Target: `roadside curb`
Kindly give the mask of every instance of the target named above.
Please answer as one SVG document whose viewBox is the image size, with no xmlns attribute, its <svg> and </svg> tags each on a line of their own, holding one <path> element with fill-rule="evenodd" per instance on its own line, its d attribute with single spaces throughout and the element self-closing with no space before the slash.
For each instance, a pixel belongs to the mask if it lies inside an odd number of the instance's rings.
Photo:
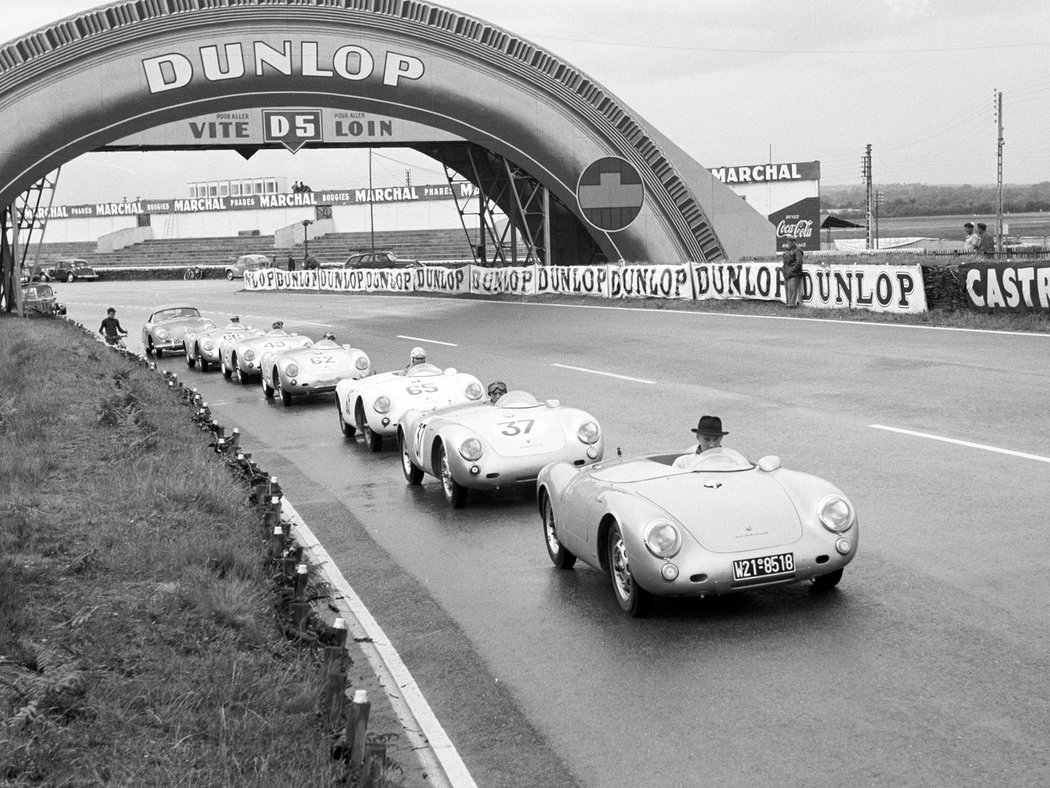
<svg viewBox="0 0 1050 788">
<path fill-rule="evenodd" d="M 434 784 L 447 788 L 478 788 L 476 783 L 404 663 L 380 626 L 306 523 L 285 496 L 282 500 L 282 518 L 291 524 L 291 536 L 303 548 L 304 556 L 336 592 L 329 600 L 336 611 L 347 623 L 350 635 L 358 645 L 382 684 L 387 688 L 389 699 L 411 745 L 430 776 L 434 776 Z"/>
</svg>

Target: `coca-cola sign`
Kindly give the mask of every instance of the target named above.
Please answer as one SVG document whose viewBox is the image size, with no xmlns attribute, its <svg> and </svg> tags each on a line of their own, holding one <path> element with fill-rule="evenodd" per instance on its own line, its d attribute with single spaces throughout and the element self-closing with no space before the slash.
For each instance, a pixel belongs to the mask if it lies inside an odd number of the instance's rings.
<svg viewBox="0 0 1050 788">
<path fill-rule="evenodd" d="M 783 250 L 790 240 L 794 240 L 801 249 L 817 251 L 820 247 L 819 221 L 820 207 L 819 197 L 805 198 L 769 215 L 769 219 L 776 229 L 777 250 Z"/>
</svg>

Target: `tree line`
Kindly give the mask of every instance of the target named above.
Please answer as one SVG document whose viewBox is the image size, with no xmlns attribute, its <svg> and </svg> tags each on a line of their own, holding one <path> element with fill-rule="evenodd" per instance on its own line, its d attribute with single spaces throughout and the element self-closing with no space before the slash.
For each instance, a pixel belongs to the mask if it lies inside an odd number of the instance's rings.
<svg viewBox="0 0 1050 788">
<path fill-rule="evenodd" d="M 994 215 L 997 210 L 997 190 L 995 186 L 907 184 L 875 185 L 875 191 L 879 193 L 878 214 L 883 217 L 899 217 L 953 215 Z M 1027 185 L 1003 185 L 1004 213 L 1016 213 L 1050 211 L 1050 181 Z M 821 186 L 821 210 L 845 214 L 856 212 L 864 214 L 868 208 L 864 185 L 850 186 Z"/>
</svg>

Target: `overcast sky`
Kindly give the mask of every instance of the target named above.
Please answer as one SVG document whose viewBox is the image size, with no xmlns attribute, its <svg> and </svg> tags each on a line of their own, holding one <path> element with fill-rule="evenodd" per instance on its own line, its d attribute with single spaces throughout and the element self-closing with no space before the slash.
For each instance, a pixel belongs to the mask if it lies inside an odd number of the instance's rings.
<svg viewBox="0 0 1050 788">
<path fill-rule="evenodd" d="M 823 185 L 859 184 L 864 145 L 873 145 L 873 173 L 877 185 L 898 183 L 995 184 L 996 176 L 995 89 L 1004 93 L 1004 181 L 1021 184 L 1050 180 L 1050 3 L 1045 0 L 841 0 L 837 2 L 752 0 L 449 0 L 442 4 L 486 20 L 554 52 L 602 84 L 704 166 L 820 160 Z M 283 175 L 328 188 L 361 186 L 368 181 L 364 153 L 349 153 L 334 167 L 331 153 L 260 152 L 249 163 L 232 153 L 93 154 L 63 167 L 58 202 L 87 202 L 112 198 L 115 189 L 127 196 L 183 196 L 186 182 L 199 178 Z M 0 0 L 0 42 L 100 3 L 89 0 Z M 405 168 L 412 168 L 414 182 L 442 180 L 441 168 L 414 155 L 377 151 L 374 169 L 376 181 L 403 182 Z"/>
</svg>

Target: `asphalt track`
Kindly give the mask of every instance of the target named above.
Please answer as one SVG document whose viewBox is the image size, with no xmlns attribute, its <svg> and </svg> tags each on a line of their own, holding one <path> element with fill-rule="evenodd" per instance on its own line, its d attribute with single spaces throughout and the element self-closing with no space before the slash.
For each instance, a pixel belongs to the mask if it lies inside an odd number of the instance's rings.
<svg viewBox="0 0 1050 788">
<path fill-rule="evenodd" d="M 779 318 L 410 297 L 248 293 L 226 282 L 205 282 L 81 283 L 57 287 L 73 318 L 94 328 L 111 304 L 135 340 L 150 305 L 185 299 L 219 322 L 235 312 L 256 326 L 284 319 L 287 329 L 317 337 L 326 329 L 368 352 L 379 370 L 404 366 L 411 346 L 425 345 L 431 360 L 592 411 L 605 430 L 607 453 L 686 448 L 702 412 L 722 416 L 730 445 L 752 458 L 777 453 L 786 465 L 830 478 L 852 497 L 861 519 L 860 549 L 837 591 L 823 596 L 802 585 L 701 601 L 665 600 L 648 619 L 632 620 L 620 613 L 605 577 L 585 567 L 562 573 L 549 564 L 533 502 L 514 493 L 474 497 L 464 511 L 447 510 L 434 479 L 410 489 L 391 448 L 376 456 L 341 438 L 331 398 L 282 405 L 264 400 L 258 386 L 243 387 L 187 368 L 180 356 L 161 361 L 203 392 L 222 423 L 239 427 L 252 454 L 280 477 L 289 496 L 394 643 L 479 786 L 917 785 L 1050 785 L 1050 598 L 1045 503 L 1050 480 L 1050 337 Z"/>
</svg>

